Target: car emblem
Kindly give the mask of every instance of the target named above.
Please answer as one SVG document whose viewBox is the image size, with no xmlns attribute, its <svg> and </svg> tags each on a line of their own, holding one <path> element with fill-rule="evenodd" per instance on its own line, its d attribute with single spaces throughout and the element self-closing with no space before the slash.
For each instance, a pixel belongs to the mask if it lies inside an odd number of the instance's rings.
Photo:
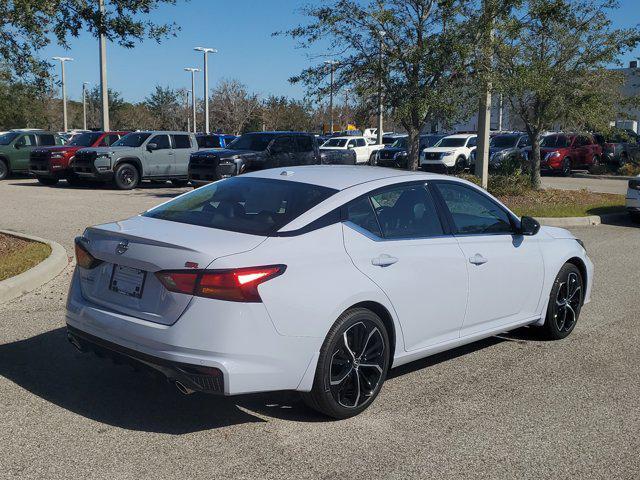
<svg viewBox="0 0 640 480">
<path fill-rule="evenodd" d="M 116 250 L 115 249 L 116 254 L 121 255 L 125 253 L 128 250 L 129 244 L 128 240 L 123 240 L 117 245 Z"/>
</svg>

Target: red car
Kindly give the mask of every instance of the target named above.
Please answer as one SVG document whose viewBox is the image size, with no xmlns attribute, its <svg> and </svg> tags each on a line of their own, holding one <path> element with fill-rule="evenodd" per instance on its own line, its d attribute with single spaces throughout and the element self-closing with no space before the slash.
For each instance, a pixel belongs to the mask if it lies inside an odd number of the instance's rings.
<svg viewBox="0 0 640 480">
<path fill-rule="evenodd" d="M 542 139 L 540 151 L 541 163 L 541 171 L 556 172 L 560 173 L 564 176 L 570 176 L 572 169 L 584 168 L 588 168 L 599 164 L 602 154 L 602 147 L 594 139 L 591 135 L 585 134 L 552 134 L 546 136 Z"/>
<path fill-rule="evenodd" d="M 48 185 L 56 185 L 60 179 L 66 179 L 68 183 L 73 185 L 78 183 L 78 177 L 76 177 L 70 164 L 78 150 L 87 147 L 102 147 L 111 145 L 129 132 L 89 132 L 76 135 L 66 144 L 62 146 L 55 146 L 39 148 L 32 150 L 30 154 L 29 167 L 29 172 L 36 177 L 41 184 Z"/>
</svg>

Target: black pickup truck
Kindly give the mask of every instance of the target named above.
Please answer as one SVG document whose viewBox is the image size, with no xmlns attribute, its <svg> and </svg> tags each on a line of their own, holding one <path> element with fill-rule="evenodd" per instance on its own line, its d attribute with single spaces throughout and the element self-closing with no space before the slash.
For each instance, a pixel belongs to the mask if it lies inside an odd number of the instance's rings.
<svg viewBox="0 0 640 480">
<path fill-rule="evenodd" d="M 192 154 L 189 163 L 189 179 L 195 186 L 251 171 L 272 168 L 303 165 L 330 164 L 354 165 L 356 161 L 355 154 L 352 150 L 340 151 L 319 151 L 317 138 L 312 134 L 296 132 L 256 132 L 243 134 L 224 149 L 201 150 Z"/>
</svg>

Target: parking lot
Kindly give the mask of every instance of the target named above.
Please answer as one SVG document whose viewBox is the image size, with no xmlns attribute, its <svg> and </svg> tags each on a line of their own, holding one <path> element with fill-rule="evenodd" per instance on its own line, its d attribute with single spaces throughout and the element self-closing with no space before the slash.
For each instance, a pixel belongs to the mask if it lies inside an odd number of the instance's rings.
<svg viewBox="0 0 640 480">
<path fill-rule="evenodd" d="M 435 356 L 393 370 L 377 401 L 361 415 L 345 421 L 328 421 L 305 408 L 295 394 L 289 392 L 228 398 L 197 395 L 185 397 L 163 381 L 133 373 L 130 368 L 79 354 L 67 343 L 64 331 L 64 303 L 73 265 L 51 283 L 9 304 L 0 305 L 0 478 L 134 478 L 441 478 L 638 478 L 640 474 L 640 331 L 637 294 L 640 283 L 640 230 L 625 219 L 616 224 L 573 230 L 585 243 L 596 270 L 592 303 L 585 306 L 574 333 L 562 342 L 542 342 L 526 328 Z M 72 257 L 73 239 L 88 225 L 125 218 L 188 190 L 153 184 L 128 192 L 111 190 L 40 186 L 33 179 L 13 179 L 0 183 L 0 228 L 33 234 L 62 243 Z"/>
</svg>

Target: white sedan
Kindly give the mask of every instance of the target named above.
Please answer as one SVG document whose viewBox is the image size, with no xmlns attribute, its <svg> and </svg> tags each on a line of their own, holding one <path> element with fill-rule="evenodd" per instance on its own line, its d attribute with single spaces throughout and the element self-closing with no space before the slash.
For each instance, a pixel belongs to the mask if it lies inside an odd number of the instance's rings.
<svg viewBox="0 0 640 480">
<path fill-rule="evenodd" d="M 356 155 L 356 164 L 366 164 L 372 161 L 375 152 L 384 148 L 385 144 L 376 144 L 362 136 L 346 136 L 342 137 L 334 137 L 329 139 L 319 147 L 322 150 L 348 149 L 354 151 Z"/>
<path fill-rule="evenodd" d="M 632 220 L 637 223 L 640 223 L 640 175 L 635 179 L 629 180 L 628 184 L 628 188 L 626 196 L 626 208 L 630 215 Z"/>
<path fill-rule="evenodd" d="M 432 147 L 425 148 L 420 154 L 420 164 L 422 168 L 426 170 L 434 168 L 447 171 L 452 170 L 461 171 L 470 166 L 471 154 L 476 150 L 477 140 L 477 135 L 473 134 L 457 134 L 445 137 Z"/>
<path fill-rule="evenodd" d="M 128 220 L 90 227 L 76 241 L 77 264 L 68 298 L 66 318 L 69 340 L 77 349 L 144 364 L 161 372 L 183 393 L 203 392 L 231 395 L 262 391 L 297 390 L 311 407 L 331 417 L 344 418 L 363 412 L 377 397 L 390 368 L 525 325 L 536 326 L 549 339 L 562 339 L 571 333 L 591 292 L 593 267 L 581 242 L 566 230 L 541 226 L 530 217 L 519 218 L 496 199 L 469 182 L 449 177 L 373 167 L 337 166 L 307 166 L 265 170 L 222 180 L 183 195 Z"/>
</svg>

